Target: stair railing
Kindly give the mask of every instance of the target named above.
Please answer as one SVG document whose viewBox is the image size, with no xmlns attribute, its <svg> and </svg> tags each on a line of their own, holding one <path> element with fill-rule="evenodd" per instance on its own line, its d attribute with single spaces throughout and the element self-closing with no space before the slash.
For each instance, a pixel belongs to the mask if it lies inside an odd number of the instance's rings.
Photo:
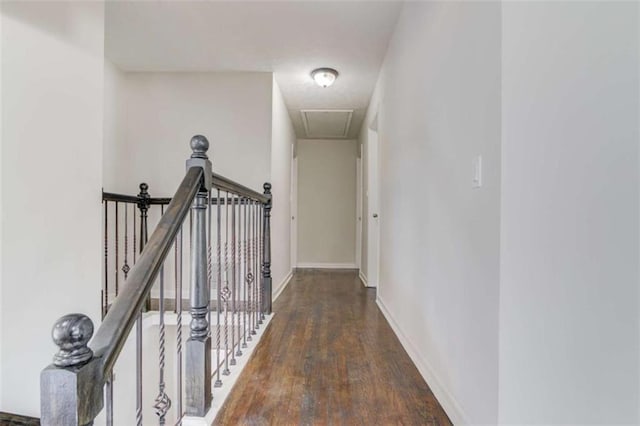
<svg viewBox="0 0 640 426">
<path fill-rule="evenodd" d="M 187 161 L 187 172 L 173 198 L 150 198 L 147 184 L 140 184 L 140 192 L 136 197 L 103 192 L 105 219 L 105 273 L 101 299 L 103 320 L 92 339 L 94 325 L 84 314 L 68 314 L 56 321 L 52 331 L 53 342 L 59 347 L 52 364 L 41 372 L 41 421 L 43 425 L 90 425 L 106 405 L 106 425 L 114 425 L 113 396 L 114 368 L 135 324 L 136 403 L 135 424 L 143 425 L 143 355 L 143 320 L 151 315 L 159 322 L 159 374 L 158 393 L 152 406 L 161 425 L 165 425 L 173 403 L 166 385 L 166 323 L 165 266 L 173 267 L 175 280 L 174 311 L 176 318 L 176 344 L 173 422 L 180 425 L 185 415 L 203 417 L 211 407 L 212 387 L 222 386 L 221 375 L 229 375 L 229 370 L 271 310 L 270 235 L 271 185 L 265 182 L 263 195 L 214 173 L 207 155 L 209 144 L 204 136 L 194 136 L 191 141 L 192 155 Z M 139 256 L 135 258 L 136 225 L 133 214 L 134 260 L 130 266 L 126 255 L 121 269 L 118 260 L 118 202 L 125 205 L 125 229 L 128 225 L 128 204 L 136 204 L 140 211 Z M 188 307 L 191 318 L 188 341 L 182 343 L 183 228 L 188 217 L 190 236 L 189 298 Z M 107 283 L 111 264 L 108 260 L 108 202 L 115 203 L 115 293 L 111 303 Z M 154 203 L 161 205 L 161 217 L 147 242 L 147 212 Z M 150 301 L 151 289 L 158 286 L 157 314 Z M 172 265 L 165 265 L 172 250 L 175 256 Z M 120 271 L 125 278 L 118 286 Z M 216 313 L 215 325 L 212 319 L 212 312 Z"/>
</svg>

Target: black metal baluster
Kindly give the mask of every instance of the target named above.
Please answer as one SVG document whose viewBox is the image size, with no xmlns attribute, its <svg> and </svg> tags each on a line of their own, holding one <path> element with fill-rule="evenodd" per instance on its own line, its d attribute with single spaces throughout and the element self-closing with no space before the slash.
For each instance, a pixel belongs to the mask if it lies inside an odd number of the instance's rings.
<svg viewBox="0 0 640 426">
<path fill-rule="evenodd" d="M 236 204 L 236 199 L 235 195 L 232 195 L 231 208 L 231 299 L 232 297 L 231 306 L 232 313 L 231 316 L 231 356 L 230 365 L 236 365 L 235 352 L 235 331 L 234 329 L 236 313 L 236 210 L 235 212 Z"/>
<path fill-rule="evenodd" d="M 237 347 L 236 356 L 242 356 L 243 354 L 241 347 L 242 336 L 241 317 L 241 299 L 242 277 L 241 268 L 242 248 L 241 243 L 242 239 L 241 234 L 241 224 L 242 220 L 241 213 L 241 207 L 242 199 L 239 195 L 236 199 L 237 215 L 236 214 L 236 210 L 234 207 L 234 220 L 236 224 L 234 227 L 234 237 L 236 241 L 235 245 L 237 249 L 236 255 L 234 259 L 236 263 L 234 270 L 235 275 L 234 282 L 236 293 L 236 305 L 235 312 L 236 310 Z"/>
<path fill-rule="evenodd" d="M 220 292 L 221 297 L 224 305 L 224 344 L 225 348 L 224 357 L 224 361 L 225 367 L 222 373 L 224 375 L 230 375 L 229 364 L 228 314 L 228 304 L 230 293 L 229 287 L 230 263 L 228 255 L 229 245 L 229 193 L 227 192 L 224 199 L 225 207 L 225 219 L 224 224 L 225 234 L 224 257 L 224 265 L 225 270 L 224 275 L 224 286 Z"/>
<path fill-rule="evenodd" d="M 217 260 L 217 272 L 216 295 L 216 314 L 217 318 L 216 329 L 216 380 L 214 386 L 218 387 L 222 386 L 221 376 L 220 378 L 221 356 L 220 352 L 221 348 L 221 334 L 220 332 L 221 320 L 220 316 L 221 312 L 221 289 L 222 285 L 221 264 L 221 217 L 220 219 L 221 211 L 221 200 L 220 189 L 217 189 L 217 250 L 216 254 Z"/>
<path fill-rule="evenodd" d="M 119 218 L 118 209 L 119 204 L 116 200 L 115 205 L 115 233 L 114 237 L 115 243 L 115 260 L 114 265 L 115 279 L 114 284 L 115 282 L 115 297 L 117 297 L 119 288 L 119 225 L 118 227 L 119 222 Z"/>
<path fill-rule="evenodd" d="M 247 282 L 248 304 L 248 318 L 247 341 L 252 341 L 252 334 L 254 334 L 253 327 L 253 277 L 252 266 L 253 260 L 252 256 L 253 252 L 253 242 L 252 238 L 253 218 L 252 212 L 253 200 L 247 200 L 248 206 L 247 205 L 248 213 L 247 229 L 248 251 L 248 257 L 247 261 L 248 265 Z"/>
<path fill-rule="evenodd" d="M 124 263 L 122 269 L 124 276 L 124 280 L 127 281 L 128 274 L 130 267 L 128 263 L 128 205 L 124 204 L 125 209 L 124 224 Z"/>
<path fill-rule="evenodd" d="M 182 260 L 183 231 L 181 227 L 175 243 L 175 272 L 176 292 L 175 303 L 177 320 L 176 341 L 177 351 L 176 372 L 177 390 L 176 407 L 178 420 L 176 424 L 179 426 L 182 424 L 183 411 L 182 407 L 183 403 L 182 386 Z"/>
<path fill-rule="evenodd" d="M 247 239 L 248 239 L 247 233 L 248 229 L 248 217 L 247 213 L 248 205 L 248 199 L 243 199 L 243 230 L 242 234 L 243 242 L 243 343 L 242 347 L 247 349 L 247 341 L 250 341 L 250 336 L 247 336 L 248 310 L 248 267 L 247 263 L 248 243 Z"/>
<path fill-rule="evenodd" d="M 164 294 L 165 268 L 163 263 L 160 270 L 159 289 L 159 373 L 158 394 L 155 400 L 154 407 L 160 426 L 164 426 L 166 423 L 166 415 L 171 406 L 171 401 L 165 391 L 164 373 L 166 360 L 165 348 L 166 330 L 164 318 Z M 161 215 L 164 215 L 164 205 L 161 205 Z"/>
<path fill-rule="evenodd" d="M 264 264 L 264 225 L 261 219 L 264 215 L 264 206 L 261 202 L 259 210 L 259 243 L 260 247 L 259 254 L 259 264 L 260 266 Z M 260 323 L 264 323 L 263 322 L 265 318 L 263 306 L 264 306 L 264 299 L 265 295 L 264 286 L 264 279 L 263 274 L 260 274 L 260 302 L 259 306 L 260 316 Z"/>
<path fill-rule="evenodd" d="M 108 264 L 108 201 L 105 200 L 104 203 L 104 279 L 102 299 L 102 319 L 106 315 L 108 307 L 108 273 L 109 269 Z"/>
</svg>

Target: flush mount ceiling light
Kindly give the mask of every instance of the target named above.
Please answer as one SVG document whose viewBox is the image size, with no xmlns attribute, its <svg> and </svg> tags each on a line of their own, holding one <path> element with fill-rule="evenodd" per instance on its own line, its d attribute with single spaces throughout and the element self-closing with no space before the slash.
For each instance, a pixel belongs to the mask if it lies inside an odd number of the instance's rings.
<svg viewBox="0 0 640 426">
<path fill-rule="evenodd" d="M 329 68 L 319 68 L 311 71 L 311 76 L 316 83 L 321 87 L 326 88 L 332 85 L 335 81 L 339 73 L 335 69 Z"/>
</svg>

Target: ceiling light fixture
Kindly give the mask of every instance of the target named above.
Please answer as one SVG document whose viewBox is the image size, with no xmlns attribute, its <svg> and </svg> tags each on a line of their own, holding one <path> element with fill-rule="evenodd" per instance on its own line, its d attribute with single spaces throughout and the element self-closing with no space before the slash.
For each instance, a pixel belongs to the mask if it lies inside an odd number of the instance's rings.
<svg viewBox="0 0 640 426">
<path fill-rule="evenodd" d="M 334 69 L 330 68 L 319 68 L 311 71 L 311 76 L 316 83 L 321 87 L 326 88 L 330 86 L 334 83 L 338 76 L 338 72 Z"/>
</svg>

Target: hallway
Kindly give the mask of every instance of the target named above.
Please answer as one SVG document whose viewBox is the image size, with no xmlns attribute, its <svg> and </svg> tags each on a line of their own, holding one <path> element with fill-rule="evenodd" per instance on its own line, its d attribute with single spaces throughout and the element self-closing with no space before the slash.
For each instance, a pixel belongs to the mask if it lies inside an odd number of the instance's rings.
<svg viewBox="0 0 640 426">
<path fill-rule="evenodd" d="M 338 425 L 389 425 L 394 424 L 417 425 L 450 425 L 450 421 L 402 347 L 375 303 L 375 290 L 363 287 L 355 272 L 306 270 L 296 273 L 288 287 L 274 304 L 274 318 L 215 421 L 219 425 L 264 425 L 268 424 L 289 425 L 333 424 Z"/>
</svg>

